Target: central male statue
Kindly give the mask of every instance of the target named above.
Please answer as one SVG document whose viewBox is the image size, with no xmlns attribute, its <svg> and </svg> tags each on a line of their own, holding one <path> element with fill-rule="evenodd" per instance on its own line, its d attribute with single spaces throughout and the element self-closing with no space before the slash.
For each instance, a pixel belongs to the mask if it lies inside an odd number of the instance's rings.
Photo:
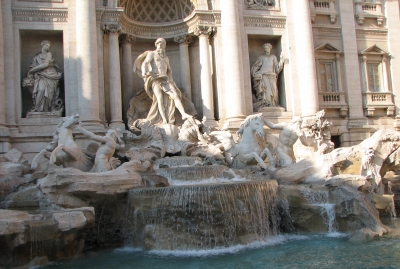
<svg viewBox="0 0 400 269">
<path fill-rule="evenodd" d="M 185 112 L 181 100 L 182 96 L 180 91 L 173 80 L 171 66 L 170 68 L 169 60 L 165 53 L 166 41 L 162 38 L 158 38 L 155 43 L 156 50 L 152 51 L 147 51 L 138 56 L 135 62 L 133 71 L 144 79 L 144 88 L 146 92 L 153 101 L 152 105 L 148 114 L 147 119 L 154 124 L 162 123 L 174 124 L 175 120 L 174 116 L 175 108 L 176 107 L 182 115 L 183 120 L 193 117 Z"/>
</svg>

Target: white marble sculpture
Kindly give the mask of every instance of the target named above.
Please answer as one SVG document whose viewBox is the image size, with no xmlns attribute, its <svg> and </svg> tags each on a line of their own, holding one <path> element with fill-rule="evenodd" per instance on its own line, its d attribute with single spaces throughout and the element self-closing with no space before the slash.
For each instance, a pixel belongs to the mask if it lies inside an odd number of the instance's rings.
<svg viewBox="0 0 400 269">
<path fill-rule="evenodd" d="M 113 157 L 116 150 L 121 150 L 125 148 L 125 144 L 120 137 L 117 131 L 112 129 L 108 130 L 105 136 L 100 136 L 93 133 L 83 128 L 81 123 L 77 124 L 77 129 L 83 133 L 84 135 L 97 142 L 100 142 L 101 144 L 96 153 L 94 165 L 90 172 L 104 172 L 109 171 L 116 168 L 121 163 L 118 159 Z"/>
<path fill-rule="evenodd" d="M 61 111 L 63 108 L 62 101 L 59 97 L 60 93 L 59 82 L 62 76 L 62 71 L 55 61 L 49 49 L 51 45 L 50 41 L 45 40 L 41 43 L 42 51 L 34 56 L 32 63 L 28 70 L 27 76 L 23 81 L 23 86 L 28 88 L 32 95 L 33 103 L 32 112 L 50 112 Z"/>
<path fill-rule="evenodd" d="M 169 59 L 166 55 L 165 49 L 166 47 L 166 41 L 162 38 L 160 38 L 155 41 L 156 50 L 152 51 L 147 51 L 138 56 L 135 62 L 133 71 L 144 79 L 145 84 L 144 87 L 146 92 L 153 101 L 152 105 L 146 118 L 153 124 L 164 123 L 174 124 L 175 120 L 174 116 L 175 108 L 177 108 L 181 114 L 183 120 L 192 117 L 185 112 L 181 99 L 182 99 L 181 93 L 173 80 Z"/>
<path fill-rule="evenodd" d="M 46 149 L 44 149 L 34 157 L 31 167 L 32 169 L 36 169 L 37 165 L 42 157 L 49 159 L 51 164 L 61 165 L 65 168 L 68 167 L 72 167 L 78 169 L 82 171 L 87 172 L 91 170 L 93 166 L 93 156 L 87 152 L 84 151 L 81 147 L 77 145 L 75 141 L 72 133 L 74 128 L 80 123 L 80 117 L 77 113 L 76 115 L 67 117 L 61 121 L 59 125 L 57 126 L 57 130 L 54 134 L 53 140 Z"/>
<path fill-rule="evenodd" d="M 291 164 L 295 163 L 296 160 L 294 155 L 293 146 L 299 137 L 302 140 L 304 137 L 304 133 L 302 129 L 301 130 L 302 118 L 300 117 L 294 117 L 289 124 L 285 123 L 274 124 L 265 119 L 263 121 L 269 128 L 281 130 L 279 135 L 279 139 L 275 154 L 276 156 L 276 165 L 280 167 L 285 167 Z M 271 165 L 275 165 L 274 160 L 270 159 Z"/>
<path fill-rule="evenodd" d="M 284 58 L 283 53 L 281 53 L 279 63 L 276 56 L 271 54 L 272 45 L 269 42 L 263 45 L 265 50 L 265 54 L 259 56 L 257 60 L 253 65 L 251 69 L 251 72 L 253 80 L 253 87 L 256 93 L 256 97 L 257 101 L 254 105 L 257 109 L 264 107 L 276 107 L 279 105 L 278 96 L 277 79 L 279 74 L 283 68 L 284 62 Z"/>
<path fill-rule="evenodd" d="M 215 131 L 210 133 L 210 136 L 216 137 L 221 143 L 216 145 L 225 149 L 225 159 L 229 166 L 236 168 L 244 168 L 250 165 L 258 164 L 264 169 L 274 170 L 274 166 L 270 165 L 269 169 L 264 161 L 267 156 L 271 163 L 272 157 L 268 149 L 264 148 L 261 146 L 257 137 L 260 138 L 264 135 L 262 114 L 255 114 L 247 117 L 241 124 L 237 133 L 239 140 L 237 144 L 234 142 L 232 135 L 229 131 Z"/>
<path fill-rule="evenodd" d="M 316 155 L 321 155 L 326 154 L 332 151 L 335 146 L 331 139 L 330 127 L 333 123 L 328 119 L 324 118 L 326 111 L 322 110 L 317 112 L 314 116 L 304 119 L 301 127 L 304 133 L 304 135 L 301 140 L 302 143 L 295 143 L 294 150 L 297 161 L 298 160 L 306 158 L 310 158 Z"/>
</svg>

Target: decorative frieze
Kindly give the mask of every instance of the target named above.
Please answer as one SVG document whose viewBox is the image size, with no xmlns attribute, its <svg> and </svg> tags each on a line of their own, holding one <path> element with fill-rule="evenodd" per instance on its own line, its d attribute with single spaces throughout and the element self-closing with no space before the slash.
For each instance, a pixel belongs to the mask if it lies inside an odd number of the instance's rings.
<svg viewBox="0 0 400 269">
<path fill-rule="evenodd" d="M 67 22 L 68 20 L 68 13 L 67 9 L 12 9 L 13 20 L 16 21 L 39 22 Z"/>
<path fill-rule="evenodd" d="M 356 29 L 356 34 L 359 35 L 388 35 L 388 29 L 366 29 L 358 28 L 360 29 Z"/>
<path fill-rule="evenodd" d="M 17 1 L 26 2 L 44 2 L 59 3 L 63 3 L 64 0 L 19 0 Z"/>
<path fill-rule="evenodd" d="M 312 28 L 313 32 L 322 32 L 337 33 L 341 33 L 341 27 L 335 27 L 329 26 L 320 25 L 316 26 L 313 26 Z"/>
<path fill-rule="evenodd" d="M 286 18 L 282 17 L 280 18 L 272 17 L 274 18 L 254 17 L 245 17 L 244 20 L 244 26 L 247 27 L 253 27 L 272 28 L 285 28 L 286 26 Z"/>
</svg>

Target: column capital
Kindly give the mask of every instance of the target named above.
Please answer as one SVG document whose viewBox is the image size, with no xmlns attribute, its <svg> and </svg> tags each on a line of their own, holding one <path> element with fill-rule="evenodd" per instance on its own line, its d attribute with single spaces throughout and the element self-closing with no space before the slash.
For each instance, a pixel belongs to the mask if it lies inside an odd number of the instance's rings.
<svg viewBox="0 0 400 269">
<path fill-rule="evenodd" d="M 113 23 L 111 24 L 104 24 L 101 26 L 101 30 L 102 30 L 104 34 L 110 34 L 115 33 L 119 34 L 119 33 L 121 30 L 121 26 L 118 24 Z"/>
<path fill-rule="evenodd" d="M 121 36 L 120 40 L 121 44 L 127 44 L 127 43 L 131 44 L 135 42 L 136 42 L 136 36 L 134 36 L 129 34 L 125 34 Z"/>
<path fill-rule="evenodd" d="M 194 31 L 194 33 L 196 36 L 205 35 L 211 36 L 215 34 L 217 29 L 216 27 L 212 26 L 204 26 L 198 25 Z"/>
<path fill-rule="evenodd" d="M 181 44 L 185 43 L 189 45 L 193 42 L 193 37 L 189 35 L 179 35 L 181 36 L 176 36 L 174 37 L 174 41 L 179 44 Z"/>
<path fill-rule="evenodd" d="M 367 62 L 367 57 L 366 56 L 362 56 L 361 58 L 361 62 Z"/>
</svg>

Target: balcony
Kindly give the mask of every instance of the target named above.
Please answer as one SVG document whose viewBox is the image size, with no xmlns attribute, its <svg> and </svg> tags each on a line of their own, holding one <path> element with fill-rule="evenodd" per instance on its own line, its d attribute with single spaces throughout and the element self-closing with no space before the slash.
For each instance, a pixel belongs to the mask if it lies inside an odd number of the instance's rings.
<svg viewBox="0 0 400 269">
<path fill-rule="evenodd" d="M 317 15 L 328 16 L 329 16 L 330 20 L 332 24 L 336 22 L 337 17 L 337 13 L 335 9 L 335 0 L 309 0 L 310 9 L 311 17 L 312 22 L 314 22 Z"/>
<path fill-rule="evenodd" d="M 364 108 L 366 116 L 374 116 L 374 113 L 376 109 L 386 109 L 386 116 L 390 116 L 390 117 L 394 116 L 395 110 L 395 106 L 393 102 L 393 96 L 391 92 L 367 92 L 363 94 L 366 101 L 366 105 Z"/>
<path fill-rule="evenodd" d="M 345 117 L 347 114 L 348 110 L 348 106 L 345 100 L 345 92 L 319 92 L 319 106 L 321 110 L 324 109 L 335 109 L 339 110 L 339 113 L 341 117 Z"/>
<path fill-rule="evenodd" d="M 355 0 L 355 15 L 357 19 L 357 23 L 361 26 L 364 22 L 365 18 L 371 18 L 376 19 L 377 23 L 378 26 L 382 26 L 385 18 L 383 12 L 383 5 L 381 0 L 377 0 L 374 2 L 369 2 L 361 0 Z"/>
</svg>

